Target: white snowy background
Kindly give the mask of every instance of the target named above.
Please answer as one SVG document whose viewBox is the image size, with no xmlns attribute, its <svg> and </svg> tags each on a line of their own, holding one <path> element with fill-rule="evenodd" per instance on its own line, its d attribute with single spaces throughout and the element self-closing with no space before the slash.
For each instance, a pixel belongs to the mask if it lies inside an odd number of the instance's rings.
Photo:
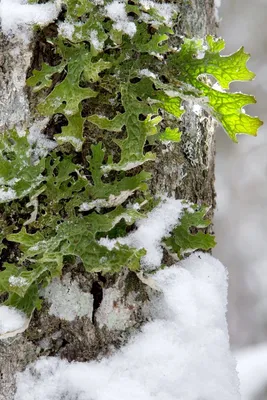
<svg viewBox="0 0 267 400">
<path fill-rule="evenodd" d="M 214 253 L 229 269 L 229 294 L 228 317 L 231 345 L 235 349 L 239 363 L 238 367 L 241 380 L 241 390 L 243 400 L 267 400 L 267 229 L 267 128 L 266 124 L 267 118 L 266 96 L 267 88 L 267 0 L 223 0 L 218 14 L 221 18 L 219 34 L 227 41 L 226 53 L 231 53 L 243 45 L 251 55 L 249 66 L 257 75 L 253 83 L 233 85 L 233 89 L 255 94 L 258 103 L 248 108 L 252 115 L 258 115 L 266 123 L 260 130 L 257 138 L 249 137 L 240 137 L 238 145 L 233 144 L 219 128 L 217 134 L 217 165 L 216 169 L 217 209 L 215 220 L 215 226 L 218 245 Z"/>
</svg>

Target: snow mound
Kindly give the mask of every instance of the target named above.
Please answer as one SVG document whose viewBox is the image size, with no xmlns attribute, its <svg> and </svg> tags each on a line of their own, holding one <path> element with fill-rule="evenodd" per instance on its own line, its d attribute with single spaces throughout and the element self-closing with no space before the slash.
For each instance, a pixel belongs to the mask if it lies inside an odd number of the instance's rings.
<svg viewBox="0 0 267 400">
<path fill-rule="evenodd" d="M 157 296 L 152 302 L 154 320 L 144 325 L 142 330 L 122 349 L 110 357 L 98 362 L 94 361 L 86 363 L 69 362 L 55 358 L 42 358 L 17 375 L 17 392 L 14 400 L 58 400 L 62 399 L 89 400 L 171 400 L 240 400 L 238 388 L 239 384 L 236 372 L 235 362 L 230 352 L 225 314 L 227 301 L 227 274 L 222 264 L 208 254 L 196 253 L 181 263 L 157 272 L 154 277 L 156 283 L 162 292 L 162 296 Z"/>
</svg>

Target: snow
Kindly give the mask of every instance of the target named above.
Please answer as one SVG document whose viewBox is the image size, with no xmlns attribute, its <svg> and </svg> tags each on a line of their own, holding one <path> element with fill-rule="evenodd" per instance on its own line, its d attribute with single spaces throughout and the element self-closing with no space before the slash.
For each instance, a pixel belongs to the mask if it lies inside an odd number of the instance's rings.
<svg viewBox="0 0 267 400">
<path fill-rule="evenodd" d="M 174 15 L 178 12 L 178 8 L 177 5 L 173 4 L 163 3 L 158 3 L 151 0 L 141 0 L 140 3 L 143 6 L 144 10 L 148 11 L 150 9 L 155 9 L 158 14 L 163 18 L 166 25 L 171 26 L 173 25 L 173 19 Z M 141 17 L 144 20 L 150 21 L 152 19 L 148 17 L 151 17 L 143 13 Z M 152 23 L 156 26 L 160 24 L 156 21 L 152 21 Z"/>
<path fill-rule="evenodd" d="M 96 30 L 92 30 L 90 33 L 89 38 L 90 36 L 90 41 L 94 47 L 97 51 L 101 51 L 102 50 L 104 45 L 104 40 L 100 41 L 98 37 L 98 32 Z"/>
<path fill-rule="evenodd" d="M 45 119 L 38 121 L 34 122 L 31 126 L 29 130 L 28 141 L 32 148 L 31 151 L 33 159 L 33 161 L 39 161 L 39 159 L 46 156 L 48 152 L 52 150 L 56 147 L 57 147 L 57 143 L 54 141 L 47 138 L 42 132 L 42 130 L 46 127 L 49 120 L 50 119 L 46 118 Z"/>
<path fill-rule="evenodd" d="M 141 260 L 143 266 L 149 269 L 153 269 L 157 267 L 160 267 L 163 255 L 163 249 L 161 246 L 162 239 L 168 236 L 175 226 L 179 223 L 179 219 L 184 209 L 188 207 L 181 200 L 177 200 L 173 198 L 163 198 L 160 204 L 153 209 L 148 215 L 147 218 L 141 219 L 136 222 L 137 229 L 129 234 L 128 236 L 112 240 L 105 238 L 101 238 L 99 243 L 111 249 L 116 245 L 116 242 L 140 249 L 145 248 L 147 253 Z"/>
<path fill-rule="evenodd" d="M 6 305 L 1 305 L 0 308 L 0 339 L 7 337 L 14 336 L 18 330 L 19 331 L 24 330 L 25 325 L 27 324 L 28 320 L 25 314 L 17 309 L 12 307 L 4 306 Z"/>
<path fill-rule="evenodd" d="M 81 151 L 83 143 L 83 141 L 73 136 L 63 136 L 61 133 L 60 135 L 57 139 L 60 144 L 65 143 L 63 142 L 68 142 L 72 144 L 77 150 L 77 151 Z"/>
<path fill-rule="evenodd" d="M 45 4 L 27 4 L 27 0 L 1 0 L 0 9 L 0 17 L 3 33 L 7 35 L 10 34 L 21 35 L 21 26 L 31 26 L 35 24 L 42 26 L 47 24 L 55 20 L 60 10 L 61 2 L 58 0 L 55 1 L 55 3 L 50 2 Z"/>
<path fill-rule="evenodd" d="M 242 400 L 249 400 L 262 399 L 266 398 L 267 390 L 267 343 L 264 343 L 242 349 L 235 353 L 237 360 L 237 370 L 239 375 L 241 387 L 241 392 Z"/>
<path fill-rule="evenodd" d="M 105 207 L 115 207 L 121 204 L 125 201 L 126 201 L 128 197 L 132 195 L 134 191 L 132 190 L 124 190 L 126 191 L 121 191 L 119 195 L 118 196 L 112 195 L 111 194 L 107 200 L 102 198 L 97 199 L 90 202 L 85 202 L 80 205 L 79 210 L 81 212 L 85 211 L 85 212 L 90 210 L 94 208 L 96 208 L 96 210 L 100 210 L 100 208 Z"/>
<path fill-rule="evenodd" d="M 10 285 L 10 286 L 14 286 L 21 287 L 26 286 L 28 283 L 27 279 L 26 279 L 22 277 L 10 276 L 8 280 L 8 281 Z"/>
<path fill-rule="evenodd" d="M 156 74 L 155 74 L 151 71 L 147 69 L 144 69 L 140 70 L 140 75 L 143 76 L 150 77 L 154 79 L 158 78 L 157 77 Z"/>
<path fill-rule="evenodd" d="M 69 22 L 63 21 L 65 22 L 60 22 L 58 25 L 58 31 L 59 35 L 61 35 L 66 38 L 67 38 L 71 41 L 73 37 L 74 31 L 75 33 L 75 28 L 74 24 L 73 24 Z"/>
<path fill-rule="evenodd" d="M 17 194 L 15 190 L 11 188 L 4 188 L 6 189 L 0 188 L 0 202 L 6 202 L 14 200 L 16 198 Z"/>
<path fill-rule="evenodd" d="M 145 324 L 139 333 L 134 336 L 127 345 L 108 358 L 87 363 L 69 362 L 52 357 L 40 359 L 35 363 L 27 367 L 25 371 L 17 374 L 17 392 L 14 400 L 59 400 L 65 398 L 79 400 L 113 400 L 117 399 L 142 400 L 240 400 L 238 388 L 239 384 L 236 372 L 235 362 L 230 352 L 225 314 L 227 301 L 227 274 L 222 264 L 211 256 L 203 253 L 195 253 L 181 263 L 157 272 L 153 277 L 162 293 L 152 300 L 152 307 L 153 320 Z"/>
<path fill-rule="evenodd" d="M 128 19 L 125 7 L 125 2 L 123 1 L 115 0 L 107 5 L 106 4 L 105 10 L 107 14 L 108 17 L 116 23 L 112 25 L 115 30 L 121 31 L 130 36 L 131 37 L 133 37 L 136 32 L 136 26 L 134 22 L 132 22 Z"/>
</svg>

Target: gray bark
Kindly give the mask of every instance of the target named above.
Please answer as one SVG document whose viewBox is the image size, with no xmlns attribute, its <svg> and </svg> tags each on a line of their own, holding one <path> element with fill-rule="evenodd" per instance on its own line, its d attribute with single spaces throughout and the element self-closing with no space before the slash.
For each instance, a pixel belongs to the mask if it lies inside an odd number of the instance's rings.
<svg viewBox="0 0 267 400">
<path fill-rule="evenodd" d="M 134 331 L 149 318 L 149 300 L 154 293 L 152 288 L 141 281 L 134 273 L 124 270 L 119 274 L 103 278 L 96 274 L 85 273 L 79 264 L 64 267 L 64 278 L 54 283 L 54 289 L 62 294 L 62 302 L 67 291 L 73 290 L 79 305 L 79 317 L 70 321 L 61 319 L 49 312 L 53 296 L 45 302 L 41 312 L 35 312 L 27 331 L 13 338 L 0 341 L 0 400 L 13 400 L 15 391 L 15 374 L 40 357 L 57 355 L 72 360 L 84 361 L 94 359 L 110 353 L 115 348 L 121 346 Z M 184 131 L 182 143 L 158 147 L 158 160 L 152 167 L 153 176 L 151 187 L 153 193 L 164 191 L 171 195 L 198 203 L 204 203 L 214 208 L 215 197 L 214 188 L 214 124 L 204 111 L 200 116 L 195 115 L 188 104 L 180 127 Z M 28 49 L 20 43 L 21 52 L 18 56 L 11 51 L 15 46 L 14 39 L 2 36 L 0 53 L 1 65 L 1 97 L 3 101 L 1 112 L 2 130 L 14 125 L 27 125 L 29 121 L 27 94 L 24 87 L 25 76 L 30 65 L 31 49 L 35 48 L 33 42 Z M 204 37 L 208 33 L 215 33 L 214 4 L 213 0 L 181 0 L 181 12 L 176 27 L 176 34 Z M 71 318 L 71 307 L 78 307 L 71 303 L 67 317 Z M 60 300 L 57 300 L 57 308 L 60 308 Z"/>
</svg>

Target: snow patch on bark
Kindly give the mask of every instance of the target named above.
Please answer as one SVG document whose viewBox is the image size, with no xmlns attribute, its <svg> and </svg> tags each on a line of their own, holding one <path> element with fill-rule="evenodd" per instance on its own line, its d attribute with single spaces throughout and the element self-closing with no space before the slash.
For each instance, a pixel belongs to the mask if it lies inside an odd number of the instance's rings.
<svg viewBox="0 0 267 400">
<path fill-rule="evenodd" d="M 230 352 L 226 320 L 227 290 L 227 273 L 222 264 L 208 254 L 198 252 L 192 255 L 185 261 L 155 273 L 154 278 L 163 295 L 155 297 L 151 304 L 154 320 L 145 324 L 140 332 L 134 336 L 128 344 L 112 356 L 99 362 L 79 363 L 69 363 L 58 358 L 42 358 L 17 375 L 17 392 L 14 400 L 52 400 L 66 398 L 80 400 L 92 399 L 97 400 L 123 399 L 134 400 L 195 400 L 199 399 L 212 400 L 240 400 L 239 385 L 235 362 Z"/>
</svg>

